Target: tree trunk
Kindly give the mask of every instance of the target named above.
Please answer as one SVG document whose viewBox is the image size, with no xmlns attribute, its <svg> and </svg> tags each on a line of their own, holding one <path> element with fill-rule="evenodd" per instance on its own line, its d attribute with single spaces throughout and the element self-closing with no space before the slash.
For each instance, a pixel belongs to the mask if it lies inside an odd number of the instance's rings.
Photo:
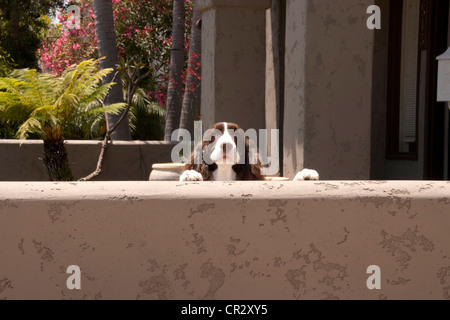
<svg viewBox="0 0 450 320">
<path fill-rule="evenodd" d="M 46 168 L 48 176 L 51 181 L 74 181 L 72 173 L 68 160 L 67 154 L 64 143 L 64 139 L 59 136 L 59 134 L 48 134 L 44 141 L 44 154 L 43 161 Z"/>
<path fill-rule="evenodd" d="M 182 73 L 184 66 L 184 44 L 185 22 L 185 17 L 184 0 L 174 0 L 173 5 L 173 18 L 172 43 L 170 67 L 168 91 L 166 110 L 165 137 L 165 141 L 170 141 L 173 131 L 179 128 L 182 102 L 182 90 L 183 88 Z"/>
<path fill-rule="evenodd" d="M 200 22 L 201 14 L 198 10 L 197 0 L 194 3 L 194 8 L 192 22 L 189 55 L 189 60 L 183 105 L 180 122 L 180 127 L 188 130 L 193 138 L 194 136 L 194 121 L 198 121 L 201 113 L 201 109 L 200 105 L 201 99 L 201 27 Z"/>
<path fill-rule="evenodd" d="M 103 84 L 112 82 L 116 83 L 111 89 L 105 101 L 105 105 L 124 102 L 122 87 L 120 76 L 116 66 L 119 64 L 115 36 L 115 32 L 112 7 L 112 0 L 94 0 L 94 9 L 96 29 L 99 57 L 106 57 L 100 63 L 100 68 L 112 68 L 115 70 L 103 79 Z M 131 140 L 131 135 L 128 120 L 126 117 L 111 135 L 111 140 Z M 118 122 L 122 115 L 122 114 L 113 115 L 106 113 L 106 119 L 108 130 L 109 130 Z"/>
</svg>

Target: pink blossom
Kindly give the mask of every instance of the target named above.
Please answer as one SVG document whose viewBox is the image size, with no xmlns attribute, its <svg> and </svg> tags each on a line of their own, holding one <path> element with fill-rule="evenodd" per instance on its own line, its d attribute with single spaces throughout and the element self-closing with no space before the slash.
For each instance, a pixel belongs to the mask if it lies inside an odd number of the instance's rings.
<svg viewBox="0 0 450 320">
<path fill-rule="evenodd" d="M 149 6 L 156 11 L 159 17 L 166 14 L 166 18 L 171 14 L 171 0 L 111 0 L 113 4 L 113 13 L 115 21 L 118 55 L 126 60 L 137 55 L 144 50 L 148 54 L 145 59 L 154 59 L 161 68 L 146 85 L 147 94 L 151 100 L 165 106 L 167 90 L 170 49 L 172 38 L 163 39 L 162 34 L 171 34 L 162 32 L 164 27 L 159 20 L 152 21 L 151 17 L 147 15 Z M 71 16 L 62 11 L 58 15 L 58 19 L 62 26 L 60 36 L 56 39 L 45 39 L 38 53 L 44 70 L 56 74 L 61 74 L 68 66 L 90 58 L 97 58 L 97 40 L 95 32 L 95 17 L 93 9 L 93 0 L 77 0 L 77 4 L 81 10 L 81 29 L 70 29 L 64 28 Z M 193 0 L 187 0 L 188 7 Z M 155 28 L 159 28 L 158 34 L 155 34 Z M 170 21 L 168 19 L 160 21 Z"/>
</svg>

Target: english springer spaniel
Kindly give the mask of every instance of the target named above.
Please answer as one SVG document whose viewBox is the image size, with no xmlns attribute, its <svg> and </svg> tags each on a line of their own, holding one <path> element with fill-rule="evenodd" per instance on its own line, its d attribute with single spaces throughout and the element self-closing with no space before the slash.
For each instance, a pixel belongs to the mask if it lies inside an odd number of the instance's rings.
<svg viewBox="0 0 450 320">
<path fill-rule="evenodd" d="M 257 151 L 248 137 L 239 136 L 243 131 L 239 126 L 233 123 L 220 122 L 215 124 L 210 128 L 209 132 L 198 147 L 191 155 L 190 162 L 185 167 L 180 177 L 180 181 L 227 181 L 250 180 L 266 180 L 260 171 L 264 166 L 262 165 Z M 295 176 L 294 181 L 313 180 L 319 180 L 319 174 L 314 170 L 304 169 Z M 239 140 L 240 137 L 244 139 Z"/>
</svg>

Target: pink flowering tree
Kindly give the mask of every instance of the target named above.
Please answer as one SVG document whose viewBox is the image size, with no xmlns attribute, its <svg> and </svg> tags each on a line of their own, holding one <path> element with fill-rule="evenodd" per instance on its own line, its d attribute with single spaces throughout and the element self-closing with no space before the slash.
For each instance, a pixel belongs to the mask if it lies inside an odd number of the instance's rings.
<svg viewBox="0 0 450 320">
<path fill-rule="evenodd" d="M 92 58 L 98 58 L 97 43 L 97 39 L 95 33 L 95 18 L 93 8 L 93 0 L 80 0 L 76 5 L 80 7 L 82 17 L 80 28 L 69 28 L 72 14 L 65 13 L 65 9 L 61 8 L 57 18 L 59 24 L 52 27 L 38 52 L 41 64 L 41 69 L 45 72 L 61 75 L 70 65 L 79 63 L 84 60 Z M 71 1 L 67 3 L 70 5 Z"/>
<path fill-rule="evenodd" d="M 166 102 L 171 41 L 172 5 L 172 0 L 112 0 L 116 31 L 116 38 L 120 63 L 123 70 L 128 70 L 131 75 L 139 76 L 148 75 L 140 84 L 140 87 L 144 88 L 150 100 L 165 106 Z M 72 14 L 62 9 L 58 17 L 59 25 L 53 27 L 38 52 L 40 56 L 41 67 L 43 71 L 60 75 L 68 66 L 78 63 L 85 59 L 98 57 L 97 46 L 97 39 L 95 33 L 95 20 L 93 8 L 93 0 L 83 0 L 75 1 L 66 1 L 67 5 L 77 5 L 81 12 L 81 25 L 79 29 L 69 28 L 72 22 Z M 191 0 L 186 0 L 186 25 L 189 26 L 193 5 Z M 185 41 L 185 49 L 186 55 L 189 49 L 188 41 Z M 186 34 L 191 30 L 187 27 Z"/>
<path fill-rule="evenodd" d="M 189 46 L 188 65 L 186 69 L 184 82 L 185 84 L 184 94 L 180 120 L 180 128 L 188 130 L 193 138 L 194 134 L 194 122 L 200 119 L 201 115 L 201 14 L 198 9 L 198 4 L 196 3 L 193 10 L 191 32 Z"/>
</svg>

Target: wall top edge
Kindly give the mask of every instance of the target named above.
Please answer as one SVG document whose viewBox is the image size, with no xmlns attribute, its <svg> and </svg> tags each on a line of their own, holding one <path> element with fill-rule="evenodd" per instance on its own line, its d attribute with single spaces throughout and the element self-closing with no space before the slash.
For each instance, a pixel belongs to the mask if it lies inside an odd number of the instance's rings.
<svg viewBox="0 0 450 320">
<path fill-rule="evenodd" d="M 339 181 L 269 182 L 248 181 L 230 182 L 166 182 L 144 181 L 117 181 L 105 182 L 98 182 L 0 182 L 0 208 L 12 201 L 64 201 L 68 200 L 79 201 L 97 201 L 174 200 L 182 201 L 191 200 L 203 200 L 208 201 L 227 200 L 236 201 L 271 200 L 280 203 L 285 200 L 313 200 L 354 199 L 358 200 L 367 199 L 372 200 L 383 205 L 384 201 L 390 201 L 402 199 L 408 200 L 434 199 L 450 205 L 450 182 L 444 181 Z"/>
<path fill-rule="evenodd" d="M 219 7 L 242 7 L 258 9 L 266 9 L 271 8 L 271 0 L 198 0 L 197 6 L 199 11 L 207 11 L 207 10 Z"/>
<path fill-rule="evenodd" d="M 134 140 L 132 141 L 112 141 L 111 144 L 114 145 L 174 145 L 180 142 L 156 141 L 150 141 L 152 140 L 146 141 Z M 27 140 L 7 139 L 0 139 L 0 146 L 3 145 L 42 145 L 44 140 L 39 140 L 31 139 Z M 97 140 L 65 140 L 65 143 L 69 145 L 101 145 L 103 141 Z"/>
</svg>

